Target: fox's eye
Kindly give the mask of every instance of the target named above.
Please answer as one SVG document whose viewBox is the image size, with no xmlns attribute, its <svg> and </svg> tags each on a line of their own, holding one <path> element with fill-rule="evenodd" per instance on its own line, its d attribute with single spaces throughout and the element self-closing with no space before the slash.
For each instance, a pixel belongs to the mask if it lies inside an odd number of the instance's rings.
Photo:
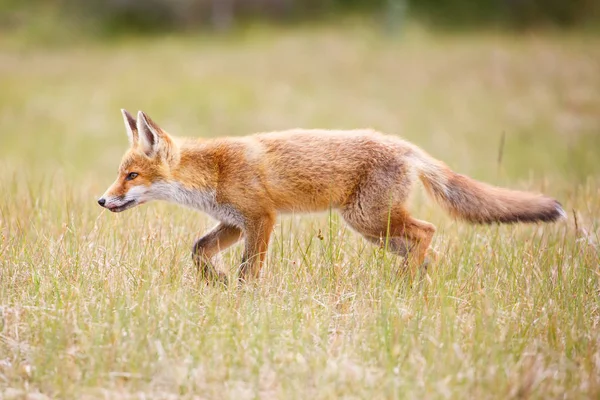
<svg viewBox="0 0 600 400">
<path fill-rule="evenodd" d="M 125 180 L 128 181 L 135 179 L 138 175 L 138 173 L 132 172 L 130 173 L 126 176 Z"/>
</svg>

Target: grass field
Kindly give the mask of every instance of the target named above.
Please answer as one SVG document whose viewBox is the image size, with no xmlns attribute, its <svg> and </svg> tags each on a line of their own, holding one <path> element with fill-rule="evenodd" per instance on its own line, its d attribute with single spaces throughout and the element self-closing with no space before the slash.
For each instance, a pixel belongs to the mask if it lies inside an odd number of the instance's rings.
<svg viewBox="0 0 600 400">
<path fill-rule="evenodd" d="M 567 33 L 454 35 L 430 34 L 415 28 L 398 38 L 386 38 L 367 27 L 255 31 L 242 38 L 162 38 L 44 48 L 33 44 L 23 48 L 5 38 L 0 46 L 0 398 L 157 398 L 264 399 L 403 398 L 599 398 L 600 392 L 600 38 Z M 353 128 L 371 127 L 407 138 L 449 164 L 455 170 L 495 184 L 544 192 L 562 201 L 570 220 L 551 225 L 475 227 L 451 220 L 419 191 L 411 205 L 415 215 L 438 226 L 434 246 L 441 255 L 439 262 L 416 283 L 396 274 L 401 261 L 370 245 L 348 229 L 336 214 L 280 217 L 260 282 L 239 288 L 206 286 L 196 277 L 189 252 L 193 240 L 215 223 L 202 214 L 165 204 L 149 204 L 118 215 L 102 211 L 95 202 L 116 176 L 116 169 L 127 144 L 119 108 L 142 109 L 174 135 L 213 137 L 295 127 Z M 224 265 L 234 269 L 242 256 L 238 247 L 224 254 Z"/>
</svg>

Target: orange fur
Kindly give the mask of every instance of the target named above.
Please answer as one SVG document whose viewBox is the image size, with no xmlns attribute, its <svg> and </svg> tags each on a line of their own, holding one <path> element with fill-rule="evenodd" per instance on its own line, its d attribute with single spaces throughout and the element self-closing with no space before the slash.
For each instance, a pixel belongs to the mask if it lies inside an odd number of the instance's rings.
<svg viewBox="0 0 600 400">
<path fill-rule="evenodd" d="M 400 139 L 370 130 L 338 131 L 300 129 L 252 135 L 247 137 L 206 140 L 177 139 L 170 136 L 141 111 L 136 122 L 124 109 L 123 114 L 131 146 L 121 162 L 118 178 L 101 199 L 104 206 L 114 211 L 120 211 L 151 200 L 167 200 L 205 211 L 220 222 L 213 230 L 198 240 L 193 247 L 194 260 L 207 277 L 220 277 L 210 264 L 211 257 L 244 237 L 246 242 L 240 274 L 242 280 L 258 276 L 266 251 L 277 213 L 321 211 L 331 207 L 339 210 L 350 226 L 374 243 L 389 234 L 389 249 L 407 259 L 413 265 L 423 264 L 435 229 L 433 225 L 410 216 L 404 205 L 418 176 L 423 182 L 428 193 L 453 215 L 471 222 L 514 222 L 553 221 L 565 215 L 557 201 L 546 197 L 494 187 L 455 173 L 414 145 Z M 131 180 L 127 178 L 132 171 L 139 174 Z"/>
</svg>

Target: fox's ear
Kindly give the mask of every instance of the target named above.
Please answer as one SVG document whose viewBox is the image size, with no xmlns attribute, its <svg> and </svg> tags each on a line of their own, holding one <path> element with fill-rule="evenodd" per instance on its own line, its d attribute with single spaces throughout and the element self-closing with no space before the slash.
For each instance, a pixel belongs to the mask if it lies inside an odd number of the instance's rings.
<svg viewBox="0 0 600 400">
<path fill-rule="evenodd" d="M 156 155 L 160 142 L 162 134 L 162 129 L 143 112 L 139 110 L 137 118 L 137 129 L 139 137 L 139 145 L 143 152 L 150 157 Z"/>
<path fill-rule="evenodd" d="M 124 121 L 129 142 L 132 147 L 137 143 L 138 139 L 138 133 L 136 123 L 136 121 L 132 115 L 127 111 L 125 109 L 121 109 L 122 114 Z"/>
</svg>

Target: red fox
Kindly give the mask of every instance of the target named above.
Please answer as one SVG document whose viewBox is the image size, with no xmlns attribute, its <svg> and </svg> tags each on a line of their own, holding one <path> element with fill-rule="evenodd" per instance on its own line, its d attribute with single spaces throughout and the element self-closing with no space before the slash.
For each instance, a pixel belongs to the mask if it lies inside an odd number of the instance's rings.
<svg viewBox="0 0 600 400">
<path fill-rule="evenodd" d="M 495 187 L 454 172 L 416 146 L 399 138 L 368 130 L 333 131 L 296 129 L 234 138 L 220 138 L 208 140 L 178 139 L 163 130 L 144 113 L 139 111 L 136 121 L 126 110 L 122 112 L 130 145 L 121 162 L 117 178 L 97 203 L 113 212 L 121 212 L 152 200 L 165 200 L 201 210 L 220 222 L 194 243 L 192 251 L 194 262 L 206 279 L 225 279 L 224 274 L 217 272 L 211 262 L 213 256 L 244 238 L 245 244 L 239 275 L 241 281 L 258 277 L 267 250 L 277 213 L 321 211 L 333 208 L 339 211 L 349 226 L 373 243 L 378 243 L 387 236 L 388 250 L 407 259 L 411 270 L 429 261 L 428 251 L 435 229 L 432 224 L 413 218 L 404 206 L 417 178 L 421 180 L 428 194 L 453 216 L 474 223 L 550 222 L 567 216 L 560 204 L 550 197 Z"/>
</svg>

